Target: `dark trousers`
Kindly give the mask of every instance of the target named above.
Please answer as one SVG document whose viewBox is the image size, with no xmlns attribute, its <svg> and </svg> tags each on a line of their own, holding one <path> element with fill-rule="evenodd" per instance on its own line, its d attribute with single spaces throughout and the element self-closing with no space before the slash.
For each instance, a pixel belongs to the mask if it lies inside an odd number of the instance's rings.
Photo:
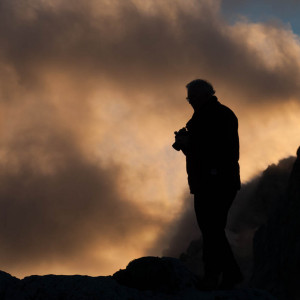
<svg viewBox="0 0 300 300">
<path fill-rule="evenodd" d="M 205 274 L 205 277 L 210 278 L 218 278 L 222 273 L 223 280 L 230 278 L 239 278 L 241 273 L 225 234 L 225 229 L 227 221 L 227 217 L 229 209 L 237 193 L 236 189 L 223 188 L 218 186 L 207 186 L 199 192 L 194 194 L 194 206 L 198 224 L 202 233 L 203 243 L 203 258 Z"/>
</svg>

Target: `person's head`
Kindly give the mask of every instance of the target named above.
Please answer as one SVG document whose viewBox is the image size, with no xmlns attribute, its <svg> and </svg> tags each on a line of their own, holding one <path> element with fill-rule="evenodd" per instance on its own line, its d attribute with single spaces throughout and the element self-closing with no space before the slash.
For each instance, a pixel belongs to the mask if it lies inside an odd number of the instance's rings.
<svg viewBox="0 0 300 300">
<path fill-rule="evenodd" d="M 204 80 L 200 79 L 195 79 L 186 85 L 187 91 L 187 99 L 188 101 L 194 109 L 195 110 L 197 110 L 201 108 L 215 93 L 215 91 L 212 85 L 208 82 Z"/>
</svg>

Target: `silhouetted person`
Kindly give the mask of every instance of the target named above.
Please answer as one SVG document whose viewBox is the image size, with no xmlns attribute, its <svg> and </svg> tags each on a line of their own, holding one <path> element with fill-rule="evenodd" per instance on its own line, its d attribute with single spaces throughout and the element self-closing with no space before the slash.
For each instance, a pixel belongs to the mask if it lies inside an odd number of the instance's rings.
<svg viewBox="0 0 300 300">
<path fill-rule="evenodd" d="M 192 117 L 187 123 L 186 127 L 175 133 L 175 142 L 172 146 L 177 150 L 182 150 L 186 157 L 186 166 L 190 191 L 194 196 L 194 206 L 198 224 L 202 233 L 203 245 L 204 276 L 199 287 L 205 289 L 226 288 L 231 288 L 236 284 L 242 281 L 243 277 L 226 237 L 225 232 L 228 211 L 240 187 L 239 162 L 239 150 L 238 121 L 236 116 L 230 109 L 219 102 L 211 84 L 203 80 L 197 79 L 187 84 L 188 101 L 195 111 Z"/>
</svg>

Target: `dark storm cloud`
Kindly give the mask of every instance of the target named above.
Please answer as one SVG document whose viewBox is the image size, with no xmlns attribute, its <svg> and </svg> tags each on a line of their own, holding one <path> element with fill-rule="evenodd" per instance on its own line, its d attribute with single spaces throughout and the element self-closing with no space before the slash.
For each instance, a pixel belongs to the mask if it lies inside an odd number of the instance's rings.
<svg viewBox="0 0 300 300">
<path fill-rule="evenodd" d="M 120 166 L 111 164 L 109 168 L 102 167 L 90 162 L 80 153 L 78 148 L 66 132 L 55 132 L 51 137 L 48 132 L 47 138 L 44 143 L 31 140 L 29 134 L 18 140 L 13 145 L 17 150 L 12 150 L 19 160 L 18 168 L 11 169 L 4 162 L 1 166 L 0 177 L 1 186 L 0 191 L 0 246 L 1 268 L 27 274 L 32 270 L 37 270 L 40 263 L 46 261 L 50 266 L 53 261 L 62 265 L 72 264 L 72 260 L 88 260 L 91 248 L 99 252 L 100 257 L 103 250 L 110 251 L 111 246 L 122 248 L 127 243 L 133 243 L 126 248 L 135 247 L 136 239 L 141 239 L 144 232 L 152 232 L 164 224 L 162 219 L 149 215 L 139 206 L 130 202 L 119 189 Z M 38 156 L 43 154 L 42 146 L 49 148 L 46 153 L 52 156 L 51 160 L 55 163 L 59 162 L 54 171 L 44 172 L 40 171 Z M 101 263 L 95 261 L 99 273 L 103 272 Z M 86 270 L 83 265 L 80 270 Z M 43 272 L 48 272 L 46 267 Z"/>
<path fill-rule="evenodd" d="M 222 19 L 216 5 L 201 1 L 193 7 L 193 13 L 177 2 L 172 5 L 173 17 L 169 16 L 163 7 L 155 13 L 142 12 L 131 0 L 125 3 L 115 2 L 115 14 L 108 14 L 106 4 L 99 2 L 96 8 L 93 1 L 79 2 L 73 7 L 50 7 L 35 0 L 22 17 L 19 8 L 27 5 L 22 1 L 13 1 L 1 0 L 1 31 L 2 57 L 16 69 L 21 81 L 39 82 L 42 73 L 50 67 L 77 74 L 83 78 L 97 76 L 99 85 L 109 82 L 116 88 L 132 89 L 132 93 L 140 91 L 162 94 L 176 85 L 183 85 L 194 76 L 210 77 L 221 86 L 233 87 L 250 100 L 280 100 L 299 95 L 300 88 L 297 79 L 299 75 L 299 66 L 290 50 L 290 44 L 286 43 L 286 39 L 291 39 L 280 25 L 275 26 L 263 25 L 260 30 L 266 33 L 270 43 L 283 57 L 275 68 L 269 68 L 262 57 L 245 42 L 245 34 L 236 33 Z M 93 9 L 98 12 L 93 14 Z"/>
</svg>

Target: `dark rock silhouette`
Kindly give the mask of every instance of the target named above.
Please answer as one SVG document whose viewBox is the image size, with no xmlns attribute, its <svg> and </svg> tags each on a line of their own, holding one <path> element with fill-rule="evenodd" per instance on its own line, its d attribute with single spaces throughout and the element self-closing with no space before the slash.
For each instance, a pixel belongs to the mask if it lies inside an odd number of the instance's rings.
<svg viewBox="0 0 300 300">
<path fill-rule="evenodd" d="M 198 278 L 189 270 L 188 270 L 184 264 L 177 259 L 168 257 L 143 257 L 130 262 L 125 270 L 121 270 L 115 273 L 113 276 L 119 283 L 124 285 L 142 290 L 162 291 L 168 293 L 175 293 L 186 288 L 195 287 Z"/>
<path fill-rule="evenodd" d="M 297 157 L 290 175 L 285 194 L 280 195 L 280 199 L 270 212 L 268 220 L 264 225 L 259 228 L 254 237 L 254 270 L 251 282 L 253 286 L 265 289 L 269 291 L 280 299 L 299 299 L 300 295 L 299 287 L 300 277 L 300 270 L 299 266 L 300 256 L 300 167 L 300 147 L 297 152 Z"/>
<path fill-rule="evenodd" d="M 0 272 L 0 299 L 5 299 L 5 295 L 7 294 L 7 291 L 13 290 L 16 285 L 17 285 L 19 281 L 20 280 L 16 278 L 5 272 L 1 271 Z"/>
<path fill-rule="evenodd" d="M 194 286 L 195 277 L 179 260 L 172 258 L 145 257 L 130 262 L 126 269 L 118 271 L 112 276 L 106 276 L 94 277 L 74 275 L 74 276 L 55 275 L 33 276 L 26 277 L 22 280 L 15 278 L 4 272 L 0 272 L 0 300 L 56 300 L 60 299 L 67 300 L 99 300 L 148 300 L 152 299 L 159 300 L 191 300 L 195 299 L 200 300 L 214 300 L 218 299 L 235 300 L 250 300 L 254 299 L 267 300 L 277 300 L 267 292 L 262 290 L 248 288 L 222 291 L 214 291 L 206 292 L 197 290 Z"/>
</svg>

